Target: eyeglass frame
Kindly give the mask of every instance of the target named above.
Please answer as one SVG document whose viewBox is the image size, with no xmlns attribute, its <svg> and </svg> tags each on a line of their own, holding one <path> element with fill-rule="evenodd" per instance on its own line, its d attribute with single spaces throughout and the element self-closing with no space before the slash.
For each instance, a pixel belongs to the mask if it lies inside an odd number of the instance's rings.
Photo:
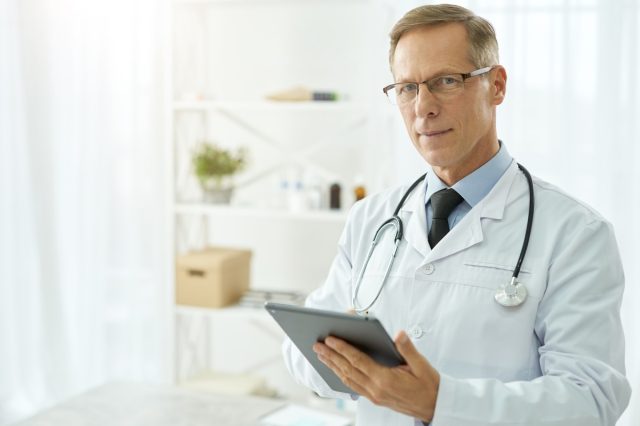
<svg viewBox="0 0 640 426">
<path fill-rule="evenodd" d="M 467 79 L 474 77 L 483 75 L 488 73 L 498 66 L 493 64 L 493 66 L 483 67 L 467 73 L 447 73 L 436 76 L 421 82 L 400 82 L 391 84 L 382 88 L 383 92 L 391 104 L 395 105 L 399 105 L 399 103 L 394 104 L 389 95 L 388 92 L 393 89 L 398 85 L 409 84 L 416 84 L 416 94 L 412 101 L 413 101 L 419 96 L 420 85 L 425 84 L 430 93 L 435 96 L 447 92 L 434 92 L 430 86 L 429 83 L 438 79 L 449 76 L 461 76 L 463 86 Z M 412 102 L 408 101 L 402 105 Z"/>
</svg>

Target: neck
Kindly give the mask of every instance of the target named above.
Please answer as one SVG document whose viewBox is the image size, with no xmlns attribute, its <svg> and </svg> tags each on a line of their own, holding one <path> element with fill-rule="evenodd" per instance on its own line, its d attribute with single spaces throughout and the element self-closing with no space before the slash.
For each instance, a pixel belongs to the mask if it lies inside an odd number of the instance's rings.
<svg viewBox="0 0 640 426">
<path fill-rule="evenodd" d="M 485 164 L 496 155 L 500 147 L 498 140 L 496 136 L 487 143 L 477 145 L 476 149 L 472 150 L 463 161 L 459 165 L 448 167 L 447 166 L 441 167 L 436 166 L 432 167 L 435 173 L 446 185 L 450 187 Z"/>
</svg>

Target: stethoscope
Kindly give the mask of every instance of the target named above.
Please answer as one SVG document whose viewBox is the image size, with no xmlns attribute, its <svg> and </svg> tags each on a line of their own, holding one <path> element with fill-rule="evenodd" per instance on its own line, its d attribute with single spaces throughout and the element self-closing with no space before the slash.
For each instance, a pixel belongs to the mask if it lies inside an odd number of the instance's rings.
<svg viewBox="0 0 640 426">
<path fill-rule="evenodd" d="M 375 234 L 363 266 L 358 276 L 352 299 L 352 305 L 355 312 L 359 314 L 367 314 L 369 310 L 377 301 L 387 280 L 397 253 L 398 248 L 403 236 L 403 223 L 398 214 L 410 194 L 426 178 L 426 173 L 416 180 L 406 191 L 394 211 L 393 216 L 380 225 Z M 374 250 L 384 232 L 388 228 L 395 228 L 394 247 L 382 281 L 374 298 L 366 307 L 357 307 L 357 298 L 366 268 L 370 260 Z M 528 216 L 525 234 L 519 257 L 510 281 L 499 286 L 495 291 L 494 298 L 497 303 L 505 307 L 515 307 L 520 305 L 527 299 L 527 290 L 524 284 L 517 281 L 518 276 L 528 247 L 532 226 L 534 207 L 534 195 L 532 178 L 527 169 L 518 162 L 518 167 L 526 177 L 529 191 L 529 203 Z"/>
</svg>

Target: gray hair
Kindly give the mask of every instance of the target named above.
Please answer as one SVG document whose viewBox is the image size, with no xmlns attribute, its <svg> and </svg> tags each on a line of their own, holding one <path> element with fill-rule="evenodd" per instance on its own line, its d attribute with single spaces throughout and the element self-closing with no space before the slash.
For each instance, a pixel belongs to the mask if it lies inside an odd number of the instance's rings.
<svg viewBox="0 0 640 426">
<path fill-rule="evenodd" d="M 400 39 L 406 32 L 421 27 L 448 23 L 459 22 L 465 26 L 469 43 L 468 55 L 471 62 L 478 68 L 495 65 L 499 63 L 498 45 L 494 28 L 487 20 L 460 6 L 447 4 L 426 5 L 415 8 L 406 13 L 394 26 L 390 33 L 390 39 L 389 62 L 392 69 L 396 47 Z"/>
</svg>

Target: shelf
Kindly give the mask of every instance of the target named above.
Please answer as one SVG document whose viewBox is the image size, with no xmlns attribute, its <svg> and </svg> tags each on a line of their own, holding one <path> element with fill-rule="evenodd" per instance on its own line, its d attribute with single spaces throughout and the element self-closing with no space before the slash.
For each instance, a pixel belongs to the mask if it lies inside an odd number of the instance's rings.
<svg viewBox="0 0 640 426">
<path fill-rule="evenodd" d="M 204 5 L 213 4 L 211 5 L 220 4 L 238 4 L 242 5 L 246 4 L 263 3 L 278 1 L 284 1 L 282 0 L 173 0 L 175 4 L 190 5 Z"/>
<path fill-rule="evenodd" d="M 241 5 L 267 3 L 276 3 L 280 2 L 284 3 L 292 0 L 173 0 L 173 3 L 177 5 L 222 5 L 226 4 L 235 5 Z M 372 0 L 350 0 L 357 2 L 368 2 Z M 341 0 L 333 0 L 337 2 Z"/>
<path fill-rule="evenodd" d="M 246 111 L 250 110 L 271 111 L 277 112 L 282 111 L 319 111 L 328 112 L 332 111 L 339 112 L 365 112 L 368 106 L 365 102 L 343 101 L 314 101 L 286 102 L 262 100 L 263 101 L 175 101 L 173 105 L 175 111 L 209 111 L 214 110 L 237 111 Z"/>
<path fill-rule="evenodd" d="M 197 315 L 209 317 L 225 316 L 227 318 L 231 317 L 250 318 L 260 319 L 267 318 L 268 314 L 266 310 L 262 308 L 258 308 L 238 306 L 232 306 L 221 308 L 207 308 L 183 305 L 175 305 L 175 314 L 192 315 Z"/>
<path fill-rule="evenodd" d="M 297 212 L 292 212 L 287 210 L 229 206 L 208 204 L 186 203 L 174 204 L 174 210 L 176 214 L 191 214 L 210 215 L 255 218 L 312 221 L 320 221 L 340 223 L 346 222 L 348 212 L 344 211 L 313 210 Z"/>
</svg>

